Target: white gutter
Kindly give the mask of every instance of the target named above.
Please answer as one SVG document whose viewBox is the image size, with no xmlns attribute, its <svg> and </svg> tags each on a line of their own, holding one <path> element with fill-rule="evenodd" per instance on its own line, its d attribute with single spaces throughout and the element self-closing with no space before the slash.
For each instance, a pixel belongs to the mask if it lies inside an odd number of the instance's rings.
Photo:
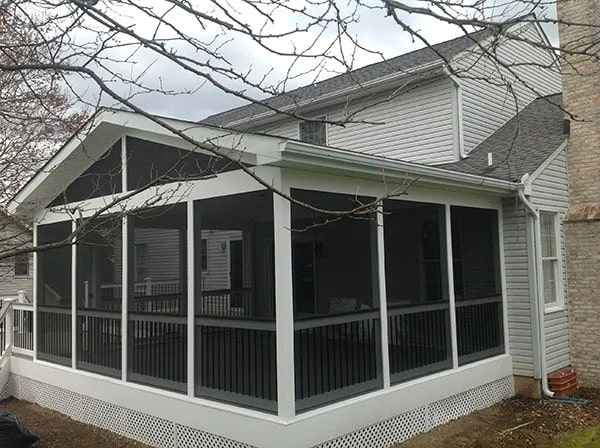
<svg viewBox="0 0 600 448">
<path fill-rule="evenodd" d="M 444 73 L 446 74 L 454 85 L 456 90 L 456 99 L 457 103 L 456 107 L 457 113 L 457 122 L 456 122 L 458 130 L 458 148 L 459 158 L 462 159 L 467 158 L 468 156 L 465 151 L 464 142 L 463 115 L 462 88 L 458 78 L 454 75 L 451 72 L 447 65 L 443 69 Z"/>
<path fill-rule="evenodd" d="M 541 244 L 541 230 L 539 210 L 535 208 L 527 198 L 523 189 L 519 189 L 518 194 L 520 199 L 533 219 L 533 225 L 534 247 L 528 248 L 530 252 L 529 256 L 533 257 L 536 269 L 535 278 L 535 293 L 537 301 L 537 308 L 536 306 L 538 325 L 538 333 L 541 379 L 542 393 L 551 399 L 555 394 L 548 388 L 548 376 L 546 354 L 544 304 L 543 283 L 543 273 L 541 259 L 542 259 Z M 525 174 L 521 179 L 522 183 L 527 181 L 529 175 Z"/>
<path fill-rule="evenodd" d="M 441 183 L 453 183 L 457 185 L 468 186 L 482 191 L 486 190 L 504 194 L 516 190 L 517 184 L 513 182 L 443 169 L 433 166 L 386 158 L 344 150 L 314 145 L 296 141 L 288 141 L 280 148 L 281 159 L 278 163 L 285 162 L 300 164 L 310 164 L 322 168 L 327 168 L 339 167 L 347 170 L 352 169 L 364 175 L 371 174 L 381 177 L 383 171 L 388 178 L 397 177 L 407 181 L 409 177 L 421 180 L 435 180 Z"/>
</svg>

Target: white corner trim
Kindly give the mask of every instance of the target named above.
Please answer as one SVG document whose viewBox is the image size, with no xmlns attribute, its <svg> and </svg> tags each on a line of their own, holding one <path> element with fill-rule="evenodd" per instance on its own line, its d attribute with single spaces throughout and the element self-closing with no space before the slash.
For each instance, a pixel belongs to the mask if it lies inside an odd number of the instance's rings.
<svg viewBox="0 0 600 448">
<path fill-rule="evenodd" d="M 551 153 L 533 172 L 524 182 L 525 187 L 526 189 L 531 188 L 532 184 L 547 167 L 556 159 L 567 146 L 568 142 L 568 138 L 565 138 L 562 144 Z"/>
</svg>

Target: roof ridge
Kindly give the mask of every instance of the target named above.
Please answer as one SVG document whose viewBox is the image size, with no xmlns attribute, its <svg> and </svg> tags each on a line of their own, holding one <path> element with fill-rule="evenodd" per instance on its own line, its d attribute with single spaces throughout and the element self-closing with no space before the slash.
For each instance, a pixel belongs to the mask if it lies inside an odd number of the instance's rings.
<svg viewBox="0 0 600 448">
<path fill-rule="evenodd" d="M 485 28 L 470 33 L 464 34 L 442 42 L 400 54 L 391 58 L 369 64 L 322 80 L 317 82 L 297 87 L 289 91 L 230 109 L 211 115 L 198 122 L 202 124 L 216 124 L 228 117 L 245 110 L 251 112 L 244 117 L 228 119 L 224 124 L 255 116 L 250 109 L 265 109 L 264 103 L 272 103 L 282 99 L 289 99 L 292 104 L 296 101 L 294 94 L 312 89 L 317 89 L 321 87 L 334 84 L 339 81 L 343 81 L 349 78 L 369 72 L 377 72 L 378 68 L 384 67 L 395 73 L 400 68 L 392 66 L 400 62 L 408 61 L 412 58 L 419 59 L 418 56 L 433 53 L 433 59 L 421 63 L 407 64 L 406 70 L 415 68 L 441 59 L 437 54 L 449 51 L 448 60 L 488 34 L 490 29 Z M 386 75 L 376 75 L 369 79 L 377 79 Z M 317 94 L 309 98 L 314 100 L 322 94 Z M 458 48 L 453 48 L 456 43 L 464 43 Z M 340 89 L 331 89 L 331 91 L 342 90 Z"/>
</svg>

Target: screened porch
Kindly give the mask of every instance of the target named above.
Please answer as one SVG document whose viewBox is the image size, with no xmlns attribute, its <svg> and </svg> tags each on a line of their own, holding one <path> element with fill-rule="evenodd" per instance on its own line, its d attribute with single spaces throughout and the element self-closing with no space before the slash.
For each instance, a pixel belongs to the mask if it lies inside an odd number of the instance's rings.
<svg viewBox="0 0 600 448">
<path fill-rule="evenodd" d="M 169 391 L 275 413 L 281 410 L 281 394 L 293 398 L 293 411 L 297 413 L 379 389 L 505 353 L 500 258 L 499 216 L 496 209 L 472 208 L 392 199 L 385 201 L 377 213 L 333 217 L 318 210 L 351 210 L 373 198 L 292 188 L 291 196 L 313 208 L 292 204 L 266 190 L 209 198 L 144 209 L 124 217 L 105 216 L 74 244 L 37 254 L 36 357 L 41 360 Z M 35 232 L 38 243 L 58 241 L 71 233 L 72 221 L 38 225 Z"/>
</svg>

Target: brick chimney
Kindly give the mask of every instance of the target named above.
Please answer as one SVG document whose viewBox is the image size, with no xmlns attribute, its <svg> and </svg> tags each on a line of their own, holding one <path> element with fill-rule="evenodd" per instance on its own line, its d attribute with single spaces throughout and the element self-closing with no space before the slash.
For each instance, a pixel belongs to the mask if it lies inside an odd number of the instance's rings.
<svg viewBox="0 0 600 448">
<path fill-rule="evenodd" d="M 584 50 L 589 54 L 592 47 L 597 55 L 600 50 L 600 34 L 597 29 L 567 24 L 572 23 L 600 26 L 600 0 L 558 0 L 559 33 L 562 50 L 563 92 L 564 109 L 570 114 L 570 134 L 568 146 L 568 165 L 570 188 L 570 204 L 565 223 L 568 285 L 568 302 L 571 333 L 572 364 L 578 370 L 581 384 L 591 386 L 600 386 L 600 63 L 599 58 L 575 54 Z"/>
</svg>

